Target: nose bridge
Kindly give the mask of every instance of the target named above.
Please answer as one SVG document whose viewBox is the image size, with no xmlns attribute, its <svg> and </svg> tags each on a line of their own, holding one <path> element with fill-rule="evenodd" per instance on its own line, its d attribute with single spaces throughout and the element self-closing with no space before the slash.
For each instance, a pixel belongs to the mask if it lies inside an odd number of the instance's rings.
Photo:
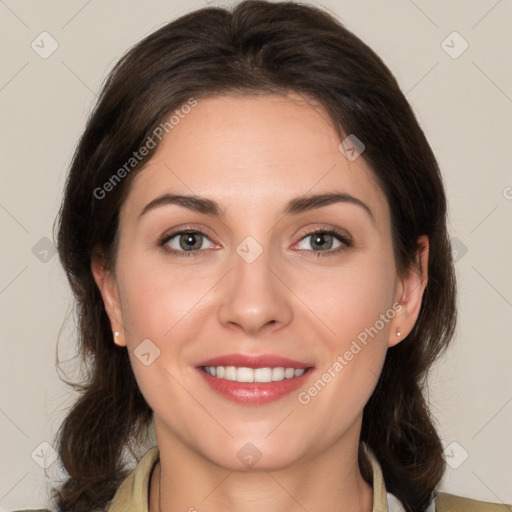
<svg viewBox="0 0 512 512">
<path fill-rule="evenodd" d="M 286 292 L 286 288 L 274 274 L 275 259 L 269 246 L 265 246 L 259 243 L 254 237 L 248 236 L 239 243 L 232 255 L 232 270 L 221 303 L 219 311 L 219 319 L 224 324 L 237 324 L 246 331 L 257 332 L 268 324 L 285 324 L 289 322 L 292 316 L 290 306 Z"/>
</svg>

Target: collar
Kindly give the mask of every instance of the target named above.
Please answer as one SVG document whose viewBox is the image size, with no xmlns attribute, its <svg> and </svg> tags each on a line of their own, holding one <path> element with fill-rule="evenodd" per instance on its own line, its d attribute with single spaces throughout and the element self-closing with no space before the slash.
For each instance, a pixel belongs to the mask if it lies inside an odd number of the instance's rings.
<svg viewBox="0 0 512 512">
<path fill-rule="evenodd" d="M 148 512 L 148 496 L 150 475 L 159 458 L 159 449 L 157 445 L 146 452 L 130 475 L 125 479 L 118 489 L 106 512 Z M 372 468 L 373 478 L 373 505 L 372 512 L 386 512 L 401 511 L 393 507 L 390 511 L 387 500 L 391 498 L 390 504 L 394 497 L 386 491 L 381 468 L 375 456 L 369 447 L 365 445 L 367 456 Z"/>
</svg>

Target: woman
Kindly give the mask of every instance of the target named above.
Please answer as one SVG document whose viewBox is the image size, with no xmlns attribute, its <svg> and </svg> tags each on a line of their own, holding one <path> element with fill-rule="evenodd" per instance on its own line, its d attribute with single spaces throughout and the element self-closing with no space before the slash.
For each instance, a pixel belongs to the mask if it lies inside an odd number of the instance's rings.
<svg viewBox="0 0 512 512">
<path fill-rule="evenodd" d="M 60 257 L 76 296 L 81 350 L 90 367 L 88 380 L 59 432 L 59 455 L 69 478 L 54 492 L 59 511 L 289 510 L 387 511 L 510 510 L 506 505 L 484 503 L 437 492 L 444 470 L 443 448 L 422 393 L 427 370 L 448 345 L 455 328 L 455 278 L 446 226 L 446 200 L 438 164 L 397 82 L 378 56 L 330 15 L 316 8 L 298 4 L 246 1 L 229 10 L 209 8 L 190 13 L 156 31 L 129 51 L 110 74 L 75 154 L 60 215 L 58 242 Z M 153 424 L 157 442 L 129 473 L 126 457 L 138 451 Z"/>
</svg>

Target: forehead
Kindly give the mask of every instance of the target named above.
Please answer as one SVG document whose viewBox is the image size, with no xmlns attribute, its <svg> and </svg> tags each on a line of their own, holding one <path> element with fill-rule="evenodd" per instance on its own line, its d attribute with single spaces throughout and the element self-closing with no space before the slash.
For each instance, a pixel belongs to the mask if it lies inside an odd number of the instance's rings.
<svg viewBox="0 0 512 512">
<path fill-rule="evenodd" d="M 385 221 L 389 212 L 384 194 L 367 164 L 361 157 L 351 161 L 339 149 L 340 140 L 326 112 L 311 101 L 294 94 L 286 96 L 277 95 L 241 96 L 225 95 L 199 99 L 196 106 L 180 116 L 179 120 L 162 140 L 150 159 L 134 179 L 124 209 L 139 210 L 157 196 L 166 193 L 200 194 L 218 201 L 227 207 L 231 204 L 243 204 L 245 210 L 253 208 L 255 213 L 274 207 L 279 207 L 290 198 L 301 195 L 332 191 L 345 192 L 373 205 L 374 212 Z"/>
</svg>

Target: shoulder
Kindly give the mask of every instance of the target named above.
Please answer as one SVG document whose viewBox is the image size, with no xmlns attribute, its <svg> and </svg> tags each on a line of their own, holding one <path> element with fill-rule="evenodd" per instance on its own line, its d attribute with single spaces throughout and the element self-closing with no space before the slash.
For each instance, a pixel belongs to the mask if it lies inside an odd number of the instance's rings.
<svg viewBox="0 0 512 512">
<path fill-rule="evenodd" d="M 437 495 L 435 502 L 436 506 L 436 512 L 512 512 L 512 505 L 500 504 L 484 502 L 462 497 L 447 493 L 439 492 Z"/>
</svg>

